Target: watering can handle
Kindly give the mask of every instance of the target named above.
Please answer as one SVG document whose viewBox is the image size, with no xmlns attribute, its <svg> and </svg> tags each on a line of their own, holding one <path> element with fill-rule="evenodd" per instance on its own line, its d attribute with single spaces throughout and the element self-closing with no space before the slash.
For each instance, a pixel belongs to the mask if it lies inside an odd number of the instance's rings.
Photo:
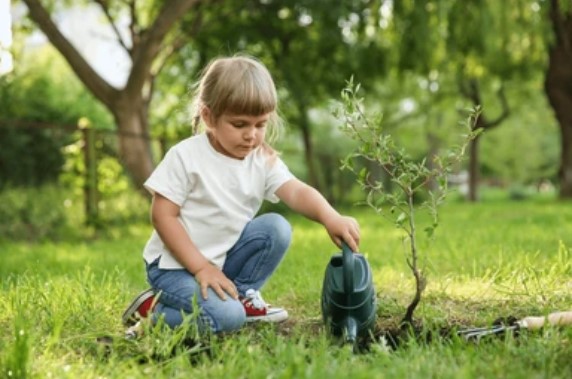
<svg viewBox="0 0 572 379">
<path fill-rule="evenodd" d="M 343 266 L 344 290 L 347 295 L 354 293 L 354 256 L 352 251 L 346 243 L 342 241 Z"/>
</svg>

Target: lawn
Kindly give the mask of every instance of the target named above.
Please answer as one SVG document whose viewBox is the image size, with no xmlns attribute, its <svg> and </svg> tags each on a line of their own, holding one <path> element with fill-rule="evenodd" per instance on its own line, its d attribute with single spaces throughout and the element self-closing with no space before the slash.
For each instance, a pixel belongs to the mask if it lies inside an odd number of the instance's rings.
<svg viewBox="0 0 572 379">
<path fill-rule="evenodd" d="M 442 337 L 438 332 L 453 327 L 488 326 L 498 317 L 540 315 L 559 310 L 572 310 L 572 204 L 548 199 L 513 201 L 491 199 L 477 204 L 451 202 L 441 209 L 439 226 L 433 241 L 421 241 L 422 264 L 428 277 L 427 291 L 414 316 L 419 326 L 434 337 L 430 340 L 412 338 L 395 350 L 388 348 L 383 338 L 376 338 L 365 353 L 355 354 L 326 333 L 321 321 L 320 300 L 324 271 L 331 255 L 338 252 L 321 226 L 297 216 L 288 216 L 294 226 L 294 239 L 286 259 L 263 291 L 265 299 L 286 307 L 291 316 L 285 324 L 249 326 L 235 334 L 205 338 L 190 345 L 184 330 L 166 331 L 159 328 L 148 330 L 144 337 L 134 341 L 124 340 L 120 316 L 125 306 L 136 293 L 145 288 L 141 252 L 150 231 L 149 223 L 113 227 L 96 238 L 73 238 L 49 242 L 0 241 L 0 372 L 3 377 L 54 378 L 311 378 L 572 378 L 572 327 L 552 328 L 484 339 L 478 343 Z M 348 212 L 360 221 L 362 236 L 360 251 L 367 256 L 373 271 L 378 301 L 376 336 L 396 328 L 413 293 L 413 281 L 406 264 L 404 246 L 400 233 L 386 220 L 366 209 L 356 208 Z"/>
</svg>

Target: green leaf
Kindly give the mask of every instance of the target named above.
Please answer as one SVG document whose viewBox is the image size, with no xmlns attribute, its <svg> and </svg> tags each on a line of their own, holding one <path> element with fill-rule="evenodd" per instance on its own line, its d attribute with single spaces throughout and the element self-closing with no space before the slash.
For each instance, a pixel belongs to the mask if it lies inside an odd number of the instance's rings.
<svg viewBox="0 0 572 379">
<path fill-rule="evenodd" d="M 430 238 L 434 235 L 434 230 L 436 229 L 432 226 L 429 226 L 424 229 L 424 232 L 425 230 L 427 236 Z"/>
<path fill-rule="evenodd" d="M 406 213 L 402 212 L 397 218 L 396 220 L 396 224 L 401 227 L 407 219 L 407 217 Z"/>
</svg>

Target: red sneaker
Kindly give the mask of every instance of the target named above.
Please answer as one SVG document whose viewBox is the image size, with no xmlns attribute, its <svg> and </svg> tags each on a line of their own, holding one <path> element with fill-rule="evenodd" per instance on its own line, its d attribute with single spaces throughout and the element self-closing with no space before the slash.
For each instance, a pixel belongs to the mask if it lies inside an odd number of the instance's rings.
<svg viewBox="0 0 572 379">
<path fill-rule="evenodd" d="M 122 316 L 122 321 L 124 325 L 128 326 L 132 326 L 136 324 L 139 320 L 147 317 L 151 313 L 153 308 L 155 304 L 155 295 L 153 289 L 147 289 L 138 295 L 133 301 L 127 308 L 124 312 Z"/>
<path fill-rule="evenodd" d="M 265 302 L 262 298 L 259 291 L 252 289 L 246 290 L 245 297 L 241 296 L 240 299 L 245 309 L 247 318 L 246 319 L 247 322 L 263 321 L 268 322 L 282 322 L 288 318 L 288 313 L 284 308 L 273 307 Z"/>
</svg>

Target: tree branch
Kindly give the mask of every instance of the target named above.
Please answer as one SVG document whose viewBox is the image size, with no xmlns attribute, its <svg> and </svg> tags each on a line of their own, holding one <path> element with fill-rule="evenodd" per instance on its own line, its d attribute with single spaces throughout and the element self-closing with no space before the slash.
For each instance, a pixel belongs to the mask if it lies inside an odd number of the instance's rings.
<svg viewBox="0 0 572 379">
<path fill-rule="evenodd" d="M 118 42 L 129 55 L 131 55 L 131 49 L 127 45 L 116 25 L 114 20 L 109 11 L 109 7 L 107 6 L 107 2 L 104 0 L 94 0 L 94 2 L 98 4 L 101 8 L 116 36 Z"/>
<path fill-rule="evenodd" d="M 132 40 L 133 46 L 135 46 L 135 39 L 138 38 L 139 34 L 139 25 L 140 27 L 138 16 L 136 12 L 136 0 L 131 0 L 127 1 L 129 9 L 130 19 L 131 20 L 129 26 L 129 28 Z"/>
<path fill-rule="evenodd" d="M 49 14 L 39 0 L 23 0 L 28 8 L 30 17 L 38 26 L 57 50 L 61 53 L 77 76 L 92 93 L 103 103 L 109 107 L 118 91 L 103 79 L 87 62 L 79 52 L 61 32 L 52 20 Z"/>
<path fill-rule="evenodd" d="M 510 110 L 506 96 L 504 90 L 504 86 L 502 84 L 497 93 L 502 106 L 502 111 L 500 115 L 495 120 L 487 122 L 484 126 L 485 129 L 489 129 L 497 126 L 503 121 L 510 115 Z M 474 105 L 479 105 L 478 103 Z"/>
<path fill-rule="evenodd" d="M 481 128 L 483 130 L 492 128 L 497 126 L 510 115 L 510 110 L 506 96 L 504 92 L 504 87 L 502 84 L 497 93 L 502 106 L 502 112 L 494 121 L 488 121 L 485 119 L 483 114 L 481 114 L 478 120 L 475 124 L 473 130 Z M 479 85 L 477 79 L 470 79 L 466 81 L 461 80 L 460 87 L 460 92 L 476 106 L 483 106 Z"/>
<path fill-rule="evenodd" d="M 153 72 L 153 77 L 159 74 L 165 66 L 170 58 L 178 52 L 188 41 L 187 36 L 183 34 L 179 34 L 170 45 L 166 47 L 161 55 L 161 60 L 156 67 L 157 67 Z"/>
<path fill-rule="evenodd" d="M 126 91 L 130 93 L 135 92 L 140 92 L 146 82 L 150 79 L 149 75 L 153 61 L 157 56 L 161 48 L 164 38 L 175 22 L 182 18 L 186 12 L 199 2 L 199 0 L 171 0 L 165 2 L 157 17 L 154 21 L 150 28 L 141 34 L 141 45 L 133 50 L 133 66 L 126 85 Z"/>
</svg>

